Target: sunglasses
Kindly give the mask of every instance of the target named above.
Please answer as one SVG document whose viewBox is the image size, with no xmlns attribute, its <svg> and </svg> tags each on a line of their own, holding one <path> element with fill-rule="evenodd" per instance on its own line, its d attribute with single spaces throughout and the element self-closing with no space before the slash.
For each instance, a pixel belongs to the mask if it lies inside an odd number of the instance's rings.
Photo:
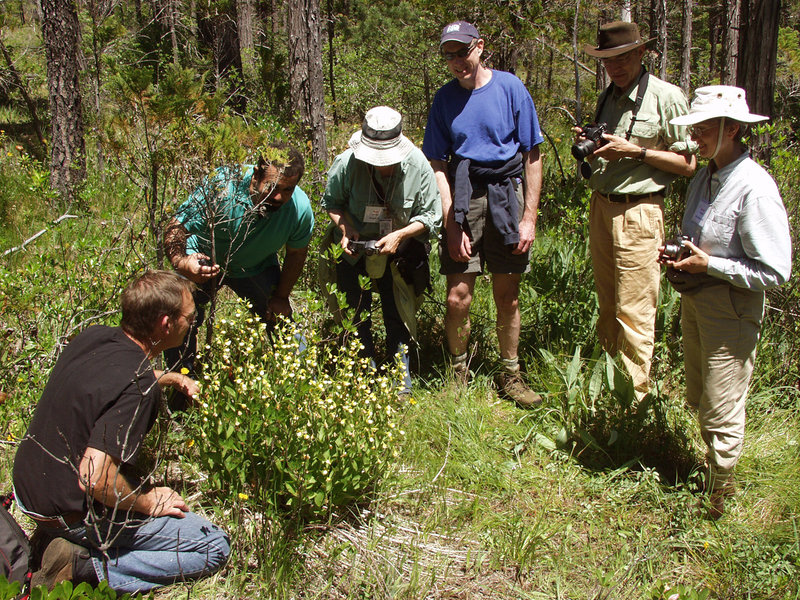
<svg viewBox="0 0 800 600">
<path fill-rule="evenodd" d="M 448 52 L 442 51 L 441 54 L 443 58 L 447 61 L 451 61 L 457 58 L 466 58 L 470 54 L 477 44 L 477 40 L 473 40 L 468 46 L 459 50 L 455 52 Z"/>
</svg>

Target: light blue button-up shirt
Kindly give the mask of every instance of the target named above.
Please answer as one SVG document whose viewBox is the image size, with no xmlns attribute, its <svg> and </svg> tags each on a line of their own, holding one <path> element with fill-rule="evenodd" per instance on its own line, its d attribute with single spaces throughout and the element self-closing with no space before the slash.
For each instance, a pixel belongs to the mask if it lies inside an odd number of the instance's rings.
<svg viewBox="0 0 800 600">
<path fill-rule="evenodd" d="M 755 290 L 765 290 L 783 284 L 791 275 L 791 240 L 787 215 L 776 184 L 767 171 L 750 158 L 749 152 L 744 152 L 738 159 L 711 174 L 708 167 L 701 169 L 690 183 L 682 225 L 682 233 L 691 237 L 694 243 L 709 255 L 708 273 L 738 287 Z"/>
</svg>

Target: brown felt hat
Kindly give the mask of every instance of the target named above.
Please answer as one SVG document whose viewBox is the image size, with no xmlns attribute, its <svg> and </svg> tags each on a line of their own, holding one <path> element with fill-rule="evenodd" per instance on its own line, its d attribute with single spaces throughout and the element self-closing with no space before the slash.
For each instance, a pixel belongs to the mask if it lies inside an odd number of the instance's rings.
<svg viewBox="0 0 800 600">
<path fill-rule="evenodd" d="M 643 46 L 651 40 L 643 41 L 639 32 L 638 25 L 634 23 L 615 21 L 601 26 L 598 36 L 598 46 L 594 47 L 588 44 L 584 46 L 584 52 L 592 56 L 601 58 L 605 58 L 619 55 L 638 47 Z"/>
</svg>

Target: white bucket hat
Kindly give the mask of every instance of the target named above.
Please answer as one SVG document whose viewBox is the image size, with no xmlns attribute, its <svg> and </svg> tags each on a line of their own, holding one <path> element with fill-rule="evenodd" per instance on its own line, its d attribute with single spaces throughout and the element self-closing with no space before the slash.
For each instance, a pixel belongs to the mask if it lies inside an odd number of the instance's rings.
<svg viewBox="0 0 800 600">
<path fill-rule="evenodd" d="M 361 130 L 354 133 L 350 139 L 348 144 L 353 151 L 356 158 L 374 166 L 387 166 L 399 163 L 414 150 L 414 145 L 402 132 L 402 117 L 399 112 L 389 107 L 379 106 L 371 109 L 366 113 Z"/>
<path fill-rule="evenodd" d="M 745 90 L 738 87 L 722 85 L 716 85 L 702 87 L 697 89 L 688 114 L 671 119 L 670 123 L 674 125 L 692 125 L 716 118 L 725 118 L 744 123 L 753 123 L 768 120 L 769 117 L 750 113 L 746 100 Z"/>
</svg>

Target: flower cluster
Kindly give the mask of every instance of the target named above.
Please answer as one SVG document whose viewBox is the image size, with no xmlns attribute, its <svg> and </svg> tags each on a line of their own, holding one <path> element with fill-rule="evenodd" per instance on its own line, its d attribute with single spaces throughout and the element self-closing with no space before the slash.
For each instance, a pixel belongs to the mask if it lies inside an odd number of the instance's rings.
<svg viewBox="0 0 800 600">
<path fill-rule="evenodd" d="M 194 425 L 201 465 L 209 474 L 208 483 L 215 489 L 259 505 L 258 509 L 277 515 L 287 511 L 305 518 L 325 518 L 335 508 L 362 498 L 366 491 L 385 471 L 389 458 L 397 455 L 402 432 L 398 425 L 398 393 L 402 379 L 402 367 L 399 363 L 388 369 L 376 369 L 369 360 L 357 357 L 359 346 L 354 337 L 344 345 L 322 340 L 316 331 L 301 332 L 295 323 L 283 322 L 269 335 L 264 324 L 251 317 L 245 309 L 239 309 L 231 319 L 220 319 L 215 323 L 214 341 L 201 352 L 203 367 L 199 410 Z"/>
</svg>

